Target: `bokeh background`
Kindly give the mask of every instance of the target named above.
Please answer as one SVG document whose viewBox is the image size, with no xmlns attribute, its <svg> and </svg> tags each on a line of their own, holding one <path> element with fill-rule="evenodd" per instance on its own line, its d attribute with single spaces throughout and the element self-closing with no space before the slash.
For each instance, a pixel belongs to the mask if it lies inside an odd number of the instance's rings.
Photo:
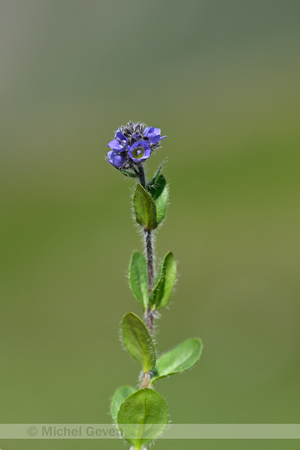
<svg viewBox="0 0 300 450">
<path fill-rule="evenodd" d="M 300 337 L 299 228 L 300 4 L 298 0 L 163 0 L 0 0 L 1 100 L 1 329 L 1 423 L 109 423 L 109 398 L 120 384 L 136 384 L 138 367 L 120 346 L 119 324 L 126 311 L 141 313 L 127 286 L 126 273 L 131 252 L 143 245 L 131 218 L 130 197 L 134 183 L 119 174 L 104 159 L 115 129 L 131 119 L 159 127 L 168 136 L 147 166 L 149 176 L 166 157 L 165 174 L 171 185 L 171 203 L 166 222 L 157 235 L 157 258 L 172 249 L 179 262 L 180 277 L 170 309 L 162 311 L 157 338 L 160 353 L 189 337 L 200 336 L 205 344 L 202 359 L 191 372 L 157 382 L 157 390 L 167 398 L 173 423 L 300 423 Z M 297 449 L 300 441 L 158 441 L 155 448 L 160 449 L 269 449 Z M 119 441 L 27 441 L 2 441 L 1 450 L 83 450 L 128 448 Z"/>
</svg>

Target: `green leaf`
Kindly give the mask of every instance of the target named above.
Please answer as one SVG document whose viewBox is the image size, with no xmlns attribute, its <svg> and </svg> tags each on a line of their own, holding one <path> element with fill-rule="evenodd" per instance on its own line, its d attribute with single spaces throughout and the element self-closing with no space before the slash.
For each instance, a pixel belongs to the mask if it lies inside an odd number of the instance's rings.
<svg viewBox="0 0 300 450">
<path fill-rule="evenodd" d="M 120 405 L 124 402 L 127 397 L 136 391 L 137 390 L 133 387 L 129 385 L 125 385 L 120 387 L 114 392 L 110 408 L 111 415 L 115 423 L 117 423 L 117 418 L 120 407 Z"/>
<path fill-rule="evenodd" d="M 162 163 L 157 170 L 154 176 L 148 184 L 147 186 L 149 187 L 155 184 L 157 180 L 158 176 L 159 176 L 162 169 L 164 163 Z"/>
<path fill-rule="evenodd" d="M 149 190 L 150 194 L 153 199 L 156 206 L 156 216 L 157 224 L 161 223 L 164 218 L 165 218 L 167 207 L 169 195 L 169 189 L 166 180 L 163 175 L 159 175 L 152 185 L 149 186 Z"/>
<path fill-rule="evenodd" d="M 167 404 L 159 393 L 149 388 L 141 389 L 132 394 L 121 404 L 118 416 L 118 425 L 121 432 L 127 441 L 134 446 L 134 449 L 139 450 L 147 443 L 155 439 L 163 433 L 169 421 Z"/>
<path fill-rule="evenodd" d="M 156 207 L 154 202 L 149 193 L 144 189 L 140 183 L 138 183 L 135 192 L 133 200 L 136 220 L 141 226 L 143 226 L 146 231 L 151 231 L 157 227 L 156 212 Z"/>
<path fill-rule="evenodd" d="M 122 331 L 123 341 L 126 348 L 131 355 L 140 363 L 142 367 L 144 372 L 147 372 L 154 368 L 156 359 L 155 352 L 155 348 L 150 334 L 147 328 L 144 323 L 139 317 L 132 313 L 128 313 L 123 317 L 122 327 Z"/>
<path fill-rule="evenodd" d="M 138 176 L 138 174 L 134 172 L 129 171 L 122 169 L 118 169 L 126 176 L 132 178 L 137 178 Z"/>
<path fill-rule="evenodd" d="M 160 267 L 159 273 L 156 282 L 155 286 L 151 294 L 149 301 L 152 308 L 161 309 L 167 305 L 169 301 L 176 278 L 176 262 L 173 253 L 169 252 L 164 258 Z"/>
<path fill-rule="evenodd" d="M 157 177 L 158 178 L 153 179 L 153 183 L 148 185 L 148 190 L 153 200 L 157 200 L 161 195 L 167 183 L 166 184 L 166 180 L 162 174 Z"/>
<path fill-rule="evenodd" d="M 148 304 L 148 283 L 147 264 L 144 256 L 140 252 L 136 251 L 132 255 L 129 268 L 129 281 L 130 287 L 135 297 L 145 310 Z"/>
<path fill-rule="evenodd" d="M 164 354 L 157 359 L 157 363 L 151 379 L 151 384 L 158 379 L 174 374 L 182 372 L 192 367 L 197 361 L 200 358 L 202 349 L 202 341 L 198 338 L 192 338 L 187 340 L 180 344 L 170 351 Z"/>
</svg>

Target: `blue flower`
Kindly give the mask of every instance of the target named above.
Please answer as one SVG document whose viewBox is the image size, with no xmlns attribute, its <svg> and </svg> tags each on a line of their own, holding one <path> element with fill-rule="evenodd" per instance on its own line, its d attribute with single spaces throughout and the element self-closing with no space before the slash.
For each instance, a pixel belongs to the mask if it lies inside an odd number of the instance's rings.
<svg viewBox="0 0 300 450">
<path fill-rule="evenodd" d="M 161 129 L 152 127 L 146 127 L 144 131 L 144 137 L 150 140 L 150 144 L 158 144 L 159 141 L 166 137 L 166 136 L 161 137 Z"/>
<path fill-rule="evenodd" d="M 141 162 L 147 159 L 151 154 L 151 150 L 149 145 L 147 141 L 141 140 L 136 142 L 131 146 L 129 147 L 128 154 L 132 161 L 137 162 Z"/>
<path fill-rule="evenodd" d="M 124 154 L 120 154 L 114 150 L 112 150 L 108 152 L 107 157 L 108 162 L 109 162 L 117 168 L 119 169 L 120 168 L 126 163 L 126 155 Z"/>
<path fill-rule="evenodd" d="M 119 152 L 123 152 L 127 150 L 128 144 L 128 139 L 118 130 L 115 135 L 115 139 L 114 139 L 107 144 L 107 146 L 111 148 L 113 150 Z"/>
<path fill-rule="evenodd" d="M 151 156 L 152 152 L 158 148 L 162 139 L 167 136 L 161 136 L 161 129 L 152 127 L 147 127 L 143 123 L 137 122 L 136 123 L 128 122 L 126 126 L 122 126 L 116 131 L 114 139 L 106 145 L 111 149 L 107 155 L 107 161 L 117 168 L 125 171 L 133 176 L 138 175 L 138 165 L 142 163 Z"/>
</svg>

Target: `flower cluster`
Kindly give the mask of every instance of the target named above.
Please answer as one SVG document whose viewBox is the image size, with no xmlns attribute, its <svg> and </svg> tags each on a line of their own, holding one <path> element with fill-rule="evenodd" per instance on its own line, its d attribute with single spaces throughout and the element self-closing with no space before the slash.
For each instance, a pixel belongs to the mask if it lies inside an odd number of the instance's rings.
<svg viewBox="0 0 300 450">
<path fill-rule="evenodd" d="M 135 173 L 135 166 L 143 162 L 151 155 L 152 151 L 159 147 L 159 143 L 165 136 L 161 136 L 161 132 L 160 128 L 148 127 L 142 123 L 134 123 L 130 122 L 125 126 L 123 126 L 118 129 L 115 134 L 115 138 L 107 145 L 111 149 L 107 155 L 107 159 L 115 168 L 123 170 L 128 170 L 133 169 Z"/>
</svg>

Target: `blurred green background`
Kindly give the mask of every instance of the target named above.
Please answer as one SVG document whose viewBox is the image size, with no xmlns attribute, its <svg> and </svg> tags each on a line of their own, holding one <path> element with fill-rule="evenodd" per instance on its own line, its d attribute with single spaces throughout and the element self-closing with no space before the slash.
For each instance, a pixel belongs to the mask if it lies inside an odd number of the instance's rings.
<svg viewBox="0 0 300 450">
<path fill-rule="evenodd" d="M 149 177 L 164 158 L 169 158 L 164 172 L 171 185 L 171 201 L 167 221 L 157 235 L 157 257 L 172 249 L 179 262 L 180 277 L 170 309 L 162 311 L 157 338 L 160 353 L 189 337 L 200 336 L 205 344 L 202 359 L 191 372 L 157 382 L 157 389 L 167 399 L 173 423 L 299 423 L 300 419 L 299 187 L 300 111 L 300 2 L 296 0 L 186 0 L 140 0 L 0 0 L 1 100 L 1 328 L 1 423 L 109 423 L 109 398 L 120 384 L 135 384 L 139 368 L 120 346 L 118 325 L 127 311 L 141 313 L 128 288 L 126 274 L 131 251 L 143 248 L 131 218 L 130 197 L 134 183 L 118 174 L 104 159 L 115 129 L 129 120 L 141 121 L 159 128 L 168 136 L 147 166 Z M 266 449 L 299 449 L 299 441 L 214 441 L 157 441 L 156 449 Z M 27 441 L 2 441 L 1 450 L 69 449 L 84 450 L 125 448 L 120 441 Z"/>
</svg>

